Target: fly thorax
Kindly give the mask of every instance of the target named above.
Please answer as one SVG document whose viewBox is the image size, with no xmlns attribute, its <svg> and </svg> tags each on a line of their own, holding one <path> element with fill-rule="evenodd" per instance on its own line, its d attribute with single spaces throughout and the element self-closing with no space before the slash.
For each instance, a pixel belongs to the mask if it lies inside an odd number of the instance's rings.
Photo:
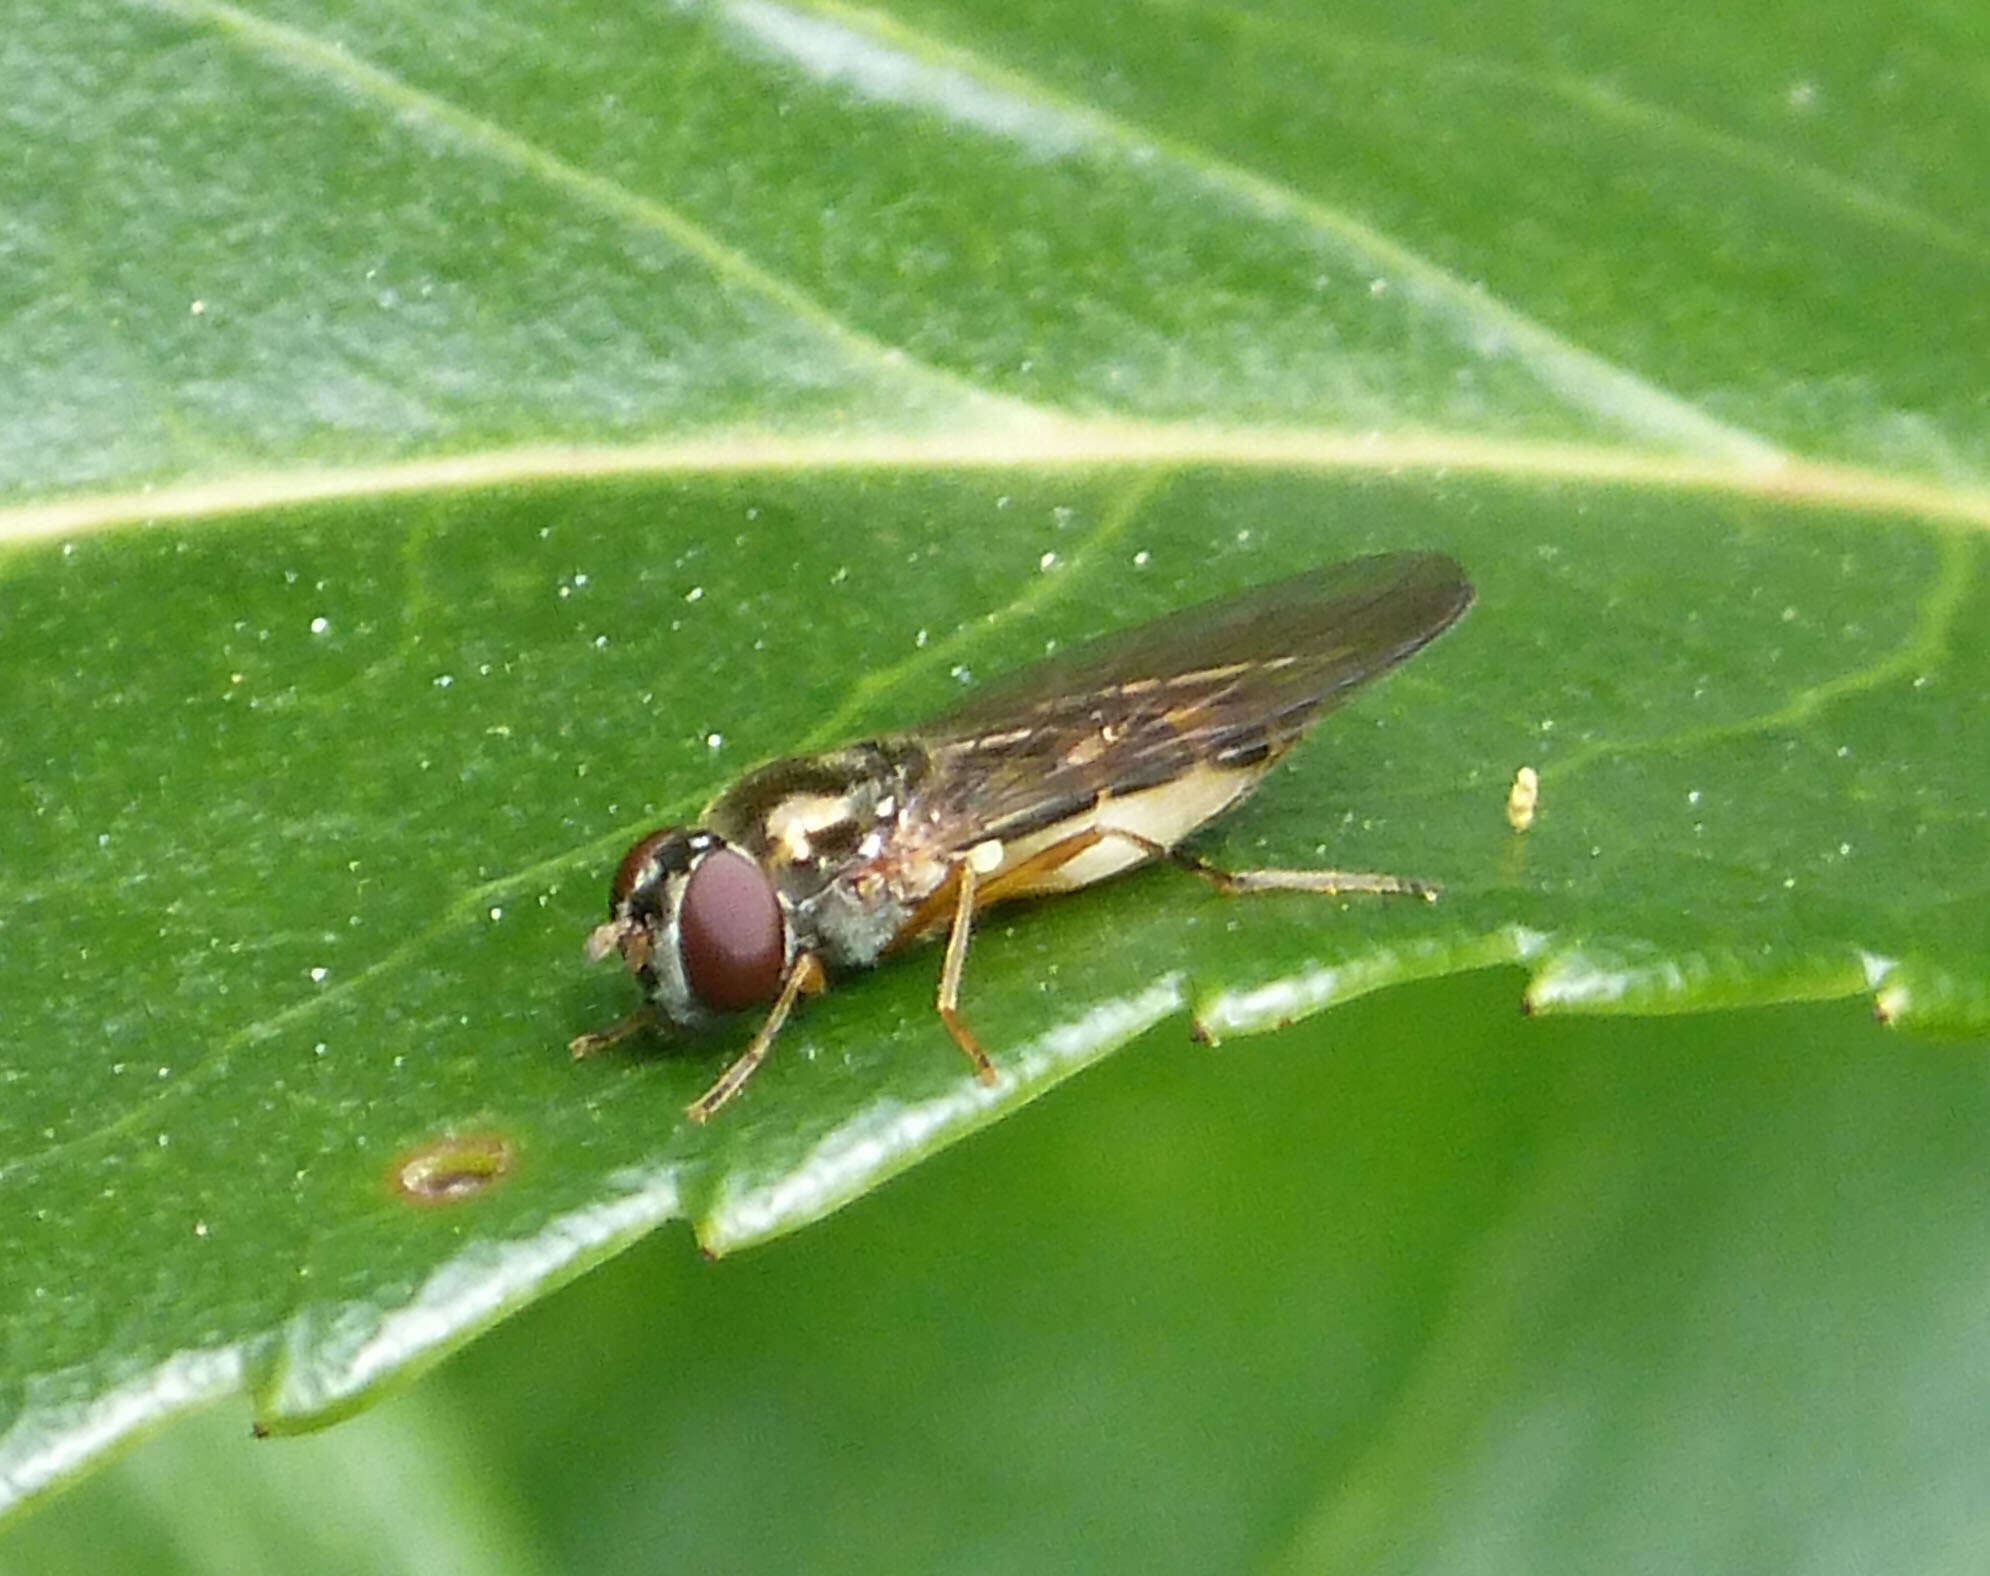
<svg viewBox="0 0 1990 1576">
<path fill-rule="evenodd" d="M 771 874 L 784 898 L 803 913 L 844 875 L 881 855 L 896 831 L 912 792 L 926 771 L 925 751 L 905 740 L 863 743 L 818 756 L 789 758 L 764 765 L 740 780 L 707 809 L 703 822 L 755 856 Z"/>
</svg>

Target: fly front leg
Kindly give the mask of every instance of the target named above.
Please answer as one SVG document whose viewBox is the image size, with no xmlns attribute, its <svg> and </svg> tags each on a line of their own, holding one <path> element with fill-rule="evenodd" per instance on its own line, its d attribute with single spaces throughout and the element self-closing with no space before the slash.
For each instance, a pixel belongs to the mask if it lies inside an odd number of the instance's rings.
<svg viewBox="0 0 1990 1576">
<path fill-rule="evenodd" d="M 690 1120 L 702 1124 L 734 1096 L 763 1061 L 792 1008 L 802 994 L 818 994 L 827 987 L 826 973 L 813 953 L 802 952 L 790 968 L 779 995 L 747 1049 L 724 1071 L 716 1083 L 686 1109 Z"/>
<path fill-rule="evenodd" d="M 657 1027 L 660 1021 L 660 1013 L 653 1004 L 635 1011 L 606 1029 L 582 1034 L 570 1041 L 569 1050 L 576 1060 L 596 1054 L 638 1034 Z"/>
</svg>

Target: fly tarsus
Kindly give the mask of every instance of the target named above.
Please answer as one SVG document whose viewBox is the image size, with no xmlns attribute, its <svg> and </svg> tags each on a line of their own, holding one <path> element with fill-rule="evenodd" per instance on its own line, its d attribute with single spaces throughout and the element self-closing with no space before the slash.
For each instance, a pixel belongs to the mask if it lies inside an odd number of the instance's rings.
<svg viewBox="0 0 1990 1576">
<path fill-rule="evenodd" d="M 635 1011 L 604 1030 L 580 1034 L 569 1042 L 569 1049 L 574 1059 L 583 1059 L 610 1048 L 639 1034 L 659 1027 L 661 1022 L 660 1010 L 654 1004 Z"/>
</svg>

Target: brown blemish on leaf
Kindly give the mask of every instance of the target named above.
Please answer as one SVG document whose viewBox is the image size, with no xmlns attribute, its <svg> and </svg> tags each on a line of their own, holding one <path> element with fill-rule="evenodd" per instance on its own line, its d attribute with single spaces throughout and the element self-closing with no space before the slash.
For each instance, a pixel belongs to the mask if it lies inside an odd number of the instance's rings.
<svg viewBox="0 0 1990 1576">
<path fill-rule="evenodd" d="M 515 1158 L 511 1142 L 501 1133 L 448 1134 L 401 1156 L 392 1165 L 389 1181 L 396 1194 L 406 1202 L 422 1207 L 441 1207 L 457 1204 L 482 1194 L 510 1172 Z"/>
</svg>

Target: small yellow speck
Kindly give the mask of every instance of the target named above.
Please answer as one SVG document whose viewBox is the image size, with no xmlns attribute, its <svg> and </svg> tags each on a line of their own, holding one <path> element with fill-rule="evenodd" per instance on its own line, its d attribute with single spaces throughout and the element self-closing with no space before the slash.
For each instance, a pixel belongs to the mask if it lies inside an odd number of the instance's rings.
<svg viewBox="0 0 1990 1576">
<path fill-rule="evenodd" d="M 1539 797 L 1539 777 L 1531 766 L 1522 766 L 1517 770 L 1510 789 L 1506 807 L 1506 819 L 1515 832 L 1526 832 L 1533 824 Z"/>
</svg>

